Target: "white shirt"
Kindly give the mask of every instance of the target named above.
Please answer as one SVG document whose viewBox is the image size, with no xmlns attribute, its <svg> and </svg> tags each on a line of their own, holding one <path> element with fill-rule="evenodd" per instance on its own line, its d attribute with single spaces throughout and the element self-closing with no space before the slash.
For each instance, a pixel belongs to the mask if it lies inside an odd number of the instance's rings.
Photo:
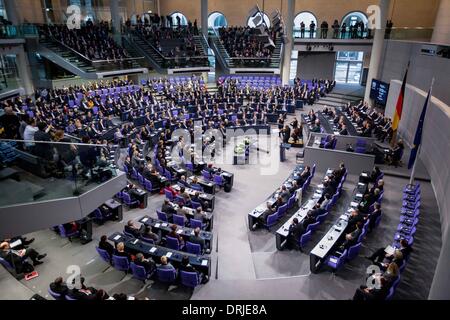
<svg viewBox="0 0 450 320">
<path fill-rule="evenodd" d="M 24 134 L 24 140 L 34 140 L 34 135 L 38 130 L 38 128 L 36 127 L 30 126 L 32 125 L 28 125 L 25 127 Z M 34 146 L 34 143 L 29 142 L 25 142 L 25 146 L 29 147 Z"/>
</svg>

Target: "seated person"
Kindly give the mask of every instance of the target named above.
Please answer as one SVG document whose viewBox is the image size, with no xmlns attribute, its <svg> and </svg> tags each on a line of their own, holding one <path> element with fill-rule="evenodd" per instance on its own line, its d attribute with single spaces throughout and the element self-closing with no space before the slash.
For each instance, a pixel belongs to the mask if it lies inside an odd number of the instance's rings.
<svg viewBox="0 0 450 320">
<path fill-rule="evenodd" d="M 344 124 L 342 124 L 341 130 L 339 132 L 340 135 L 348 135 L 348 131 L 346 125 Z"/>
<path fill-rule="evenodd" d="M 173 215 L 176 214 L 177 214 L 177 212 L 173 207 L 173 206 L 168 199 L 164 199 L 161 209 L 162 212 L 166 213 L 169 223 L 173 221 Z"/>
<path fill-rule="evenodd" d="M 373 232 L 371 231 L 375 228 L 375 224 L 377 220 L 381 215 L 381 207 L 379 203 L 375 203 L 373 212 L 369 214 L 368 218 L 370 222 L 369 223 L 368 228 L 368 232 Z"/>
<path fill-rule="evenodd" d="M 190 236 L 189 241 L 190 242 L 195 244 L 199 244 L 201 248 L 201 252 L 204 252 L 205 246 L 205 241 L 204 239 L 200 237 L 200 227 L 199 229 L 198 227 L 194 229 L 194 234 Z"/>
<path fill-rule="evenodd" d="M 302 172 L 296 179 L 297 183 L 299 186 L 303 186 L 304 183 L 308 178 L 311 174 L 311 170 L 309 166 L 306 166 Z"/>
<path fill-rule="evenodd" d="M 326 142 L 324 144 L 324 148 L 327 149 L 334 149 L 335 144 L 337 141 L 335 136 L 333 135 L 331 135 L 330 139 Z"/>
<path fill-rule="evenodd" d="M 179 195 L 183 198 L 183 202 L 182 205 L 186 206 L 190 206 L 190 202 L 191 200 L 190 196 L 186 191 L 185 187 L 181 187 L 180 189 L 180 193 Z"/>
<path fill-rule="evenodd" d="M 160 261 L 162 262 L 156 267 L 159 269 L 170 270 L 174 270 L 175 272 L 175 269 L 171 263 L 169 262 L 167 257 L 166 256 L 162 256 Z"/>
<path fill-rule="evenodd" d="M 260 221 L 258 222 L 265 225 L 267 222 L 267 220 L 268 216 L 273 214 L 276 210 L 274 210 L 272 206 L 271 206 L 269 202 L 267 202 L 267 206 L 266 210 L 262 213 L 258 220 Z"/>
<path fill-rule="evenodd" d="M 130 263 L 132 261 L 132 257 L 129 253 L 125 252 L 125 246 L 123 242 L 119 242 L 116 247 L 116 251 L 115 249 L 114 254 L 115 256 L 126 257 Z"/>
<path fill-rule="evenodd" d="M 326 211 L 321 205 L 320 203 L 317 203 L 310 212 L 309 212 L 312 217 L 317 218 L 317 216 L 324 214 Z"/>
<path fill-rule="evenodd" d="M 109 243 L 106 235 L 102 235 L 100 239 L 98 247 L 101 249 L 105 250 L 110 256 L 111 258 L 115 250 L 113 245 Z"/>
<path fill-rule="evenodd" d="M 95 300 L 97 292 L 101 290 L 96 290 L 95 288 L 91 287 L 88 288 L 85 284 L 85 279 L 84 277 L 80 277 L 80 283 L 79 288 L 75 287 L 70 290 L 67 294 L 69 296 L 74 299 L 79 300 Z M 75 278 L 72 283 L 75 285 Z"/>
<path fill-rule="evenodd" d="M 156 266 L 156 265 L 152 259 L 145 259 L 143 254 L 141 253 L 137 253 L 136 256 L 135 260 L 133 261 L 136 265 L 144 267 L 147 274 L 149 274 L 153 272 L 155 270 Z"/>
<path fill-rule="evenodd" d="M 177 233 L 178 227 L 177 225 L 173 224 L 169 227 L 171 228 L 171 232 L 168 235 L 169 237 L 174 238 L 178 240 L 180 248 L 183 244 L 184 246 L 184 241 L 183 237 L 179 234 Z"/>
<path fill-rule="evenodd" d="M 372 288 L 368 288 L 367 286 L 362 286 L 356 290 L 356 291 L 353 297 L 353 300 L 362 300 L 366 301 L 375 300 L 385 300 L 389 292 L 389 288 L 390 288 L 387 281 L 382 277 L 379 278 L 380 288 L 377 289 L 376 287 Z"/>
<path fill-rule="evenodd" d="M 157 234 L 153 232 L 153 230 L 151 226 L 145 226 L 144 232 L 142 233 L 141 237 L 146 239 L 153 240 L 154 243 L 157 244 L 159 243 L 161 238 L 160 235 Z"/>
<path fill-rule="evenodd" d="M 326 208 L 331 201 L 331 197 L 329 193 L 325 194 L 323 201 L 320 204 L 320 209 L 326 210 Z"/>
<path fill-rule="evenodd" d="M 355 210 L 354 208 L 350 214 L 350 215 L 346 229 L 347 232 L 351 232 L 352 231 L 356 228 L 356 224 L 360 222 L 364 224 L 365 223 L 366 215 L 362 213 L 361 212 L 360 210 L 356 208 Z"/>
<path fill-rule="evenodd" d="M 369 181 L 373 183 L 375 183 L 376 180 L 381 174 L 382 173 L 378 166 L 375 166 L 372 171 L 370 175 L 370 179 Z"/>
<path fill-rule="evenodd" d="M 200 192 L 197 191 L 191 198 L 191 202 L 193 201 L 197 203 L 200 203 L 203 210 L 207 210 L 208 209 L 208 205 L 207 201 L 204 201 L 204 200 L 200 198 Z"/>
<path fill-rule="evenodd" d="M 57 277 L 49 286 L 51 290 L 52 291 L 59 294 L 63 297 L 67 294 L 69 290 L 67 286 L 62 277 Z"/>
<path fill-rule="evenodd" d="M 305 231 L 303 224 L 304 223 L 299 223 L 298 218 L 294 218 L 291 223 L 290 227 L 289 228 L 288 239 L 288 243 L 290 247 L 296 250 L 300 249 L 299 248 L 299 241 L 300 237 Z"/>
<path fill-rule="evenodd" d="M 194 213 L 194 217 L 193 218 L 200 221 L 204 224 L 206 224 L 206 229 L 208 229 L 209 228 L 210 220 L 208 217 L 208 215 L 201 207 L 197 207 Z"/>
<path fill-rule="evenodd" d="M 286 186 L 284 185 L 282 186 L 281 186 L 280 190 L 279 195 L 282 199 L 283 203 L 287 203 L 289 199 L 290 195 L 289 191 L 288 191 Z"/>
<path fill-rule="evenodd" d="M 4 259 L 8 262 L 15 267 L 17 273 L 26 273 L 31 272 L 35 269 L 26 261 L 28 257 L 33 262 L 33 266 L 39 265 L 43 263 L 41 260 L 46 257 L 46 254 L 39 254 L 35 249 L 31 248 L 17 250 L 11 249 L 9 242 L 4 242 L 0 244 L 0 257 Z"/>
<path fill-rule="evenodd" d="M 272 208 L 274 211 L 278 210 L 280 206 L 281 206 L 286 202 L 284 202 L 282 197 L 280 196 L 278 196 L 278 197 L 274 203 L 272 204 Z"/>
<path fill-rule="evenodd" d="M 406 242 L 407 247 L 403 247 L 399 249 L 395 249 L 392 255 L 386 253 L 384 248 L 381 248 L 376 251 L 372 256 L 366 257 L 367 259 L 371 260 L 374 264 L 378 266 L 383 270 L 387 268 L 389 264 L 393 262 L 397 264 L 399 268 L 403 263 L 404 258 L 402 250 L 409 250 L 405 248 L 410 248 Z"/>
<path fill-rule="evenodd" d="M 144 230 L 145 226 L 143 225 L 142 224 L 139 228 L 135 226 L 133 221 L 131 220 L 130 220 L 126 223 L 128 224 L 124 226 L 124 231 L 129 234 L 133 235 L 135 238 L 139 238 L 142 233 Z"/>
<path fill-rule="evenodd" d="M 303 228 L 306 230 L 309 225 L 314 223 L 316 222 L 316 218 L 311 214 L 311 211 L 309 211 L 303 221 Z"/>
<path fill-rule="evenodd" d="M 200 282 L 203 283 L 205 283 L 209 281 L 208 276 L 199 272 L 190 264 L 189 257 L 187 256 L 183 256 L 180 267 L 179 266 L 179 271 L 189 272 L 193 272 L 197 273 L 198 277 L 200 278 Z"/>
<path fill-rule="evenodd" d="M 356 244 L 359 237 L 362 231 L 362 226 L 363 226 L 362 222 L 358 222 L 356 225 L 356 226 L 355 230 L 350 233 L 347 233 L 345 236 L 345 240 L 343 244 L 341 246 L 341 250 L 347 249 Z"/>
</svg>

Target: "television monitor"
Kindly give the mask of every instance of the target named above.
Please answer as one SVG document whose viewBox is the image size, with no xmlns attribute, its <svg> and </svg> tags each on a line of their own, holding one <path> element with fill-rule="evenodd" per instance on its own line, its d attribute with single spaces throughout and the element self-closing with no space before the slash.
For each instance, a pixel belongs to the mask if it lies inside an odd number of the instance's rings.
<svg viewBox="0 0 450 320">
<path fill-rule="evenodd" d="M 389 92 L 389 84 L 375 79 L 373 79 L 371 84 L 370 97 L 371 99 L 375 100 L 376 104 L 383 106 L 386 106 L 388 94 Z"/>
</svg>

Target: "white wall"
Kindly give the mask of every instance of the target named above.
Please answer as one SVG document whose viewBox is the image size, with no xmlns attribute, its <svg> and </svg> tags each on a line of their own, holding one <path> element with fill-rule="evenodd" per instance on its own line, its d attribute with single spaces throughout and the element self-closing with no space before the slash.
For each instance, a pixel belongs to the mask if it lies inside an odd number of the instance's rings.
<svg viewBox="0 0 450 320">
<path fill-rule="evenodd" d="M 437 200 L 439 208 L 441 220 L 442 246 L 440 255 L 429 295 L 429 299 L 450 299 L 450 195 L 450 106 L 438 99 L 433 97 L 428 107 L 424 125 L 420 158 L 427 169 L 431 177 L 431 181 Z M 419 118 L 426 99 L 427 92 L 411 85 L 407 85 L 405 92 L 403 111 L 401 120 L 399 124 L 399 133 L 408 144 L 412 145 Z M 390 90 L 386 110 L 386 115 L 392 117 L 401 86 L 401 80 L 392 80 L 390 83 Z M 420 214 L 426 214 L 425 211 Z"/>
</svg>

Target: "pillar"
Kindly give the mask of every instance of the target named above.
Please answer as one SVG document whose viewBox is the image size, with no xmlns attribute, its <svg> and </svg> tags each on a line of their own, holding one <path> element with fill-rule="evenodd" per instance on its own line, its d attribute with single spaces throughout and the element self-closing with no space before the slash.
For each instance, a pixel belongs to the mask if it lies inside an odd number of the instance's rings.
<svg viewBox="0 0 450 320">
<path fill-rule="evenodd" d="M 17 53 L 16 58 L 16 63 L 18 70 L 18 74 L 21 80 L 23 89 L 25 90 L 25 94 L 28 95 L 32 95 L 33 93 L 33 88 L 30 68 L 28 58 L 23 48 Z"/>
<path fill-rule="evenodd" d="M 208 0 L 201 0 L 201 30 L 205 37 L 207 37 L 208 33 Z"/>
<path fill-rule="evenodd" d="M 385 28 L 387 20 L 388 12 L 390 5 L 390 0 L 379 0 L 380 14 L 380 29 L 375 29 L 375 32 L 373 40 L 371 55 L 368 73 L 366 85 L 365 96 L 365 101 L 370 101 L 370 92 L 372 79 L 377 79 L 379 76 L 379 71 L 384 44 L 385 32 Z"/>
<path fill-rule="evenodd" d="M 450 0 L 440 0 L 440 4 L 437 13 L 431 42 L 434 43 L 441 44 L 450 45 L 450 21 L 448 18 L 450 15 Z"/>
<path fill-rule="evenodd" d="M 119 10 L 119 0 L 110 0 L 110 8 L 111 14 L 112 26 L 113 32 L 115 35 L 120 33 L 121 29 L 121 22 Z"/>
<path fill-rule="evenodd" d="M 291 63 L 291 58 L 294 39 L 293 41 L 293 26 L 294 22 L 295 4 L 295 0 L 287 0 L 287 16 L 284 20 L 285 26 L 286 37 L 289 42 L 283 45 L 284 47 L 283 53 L 282 76 L 282 84 L 285 85 L 289 84 L 290 69 Z"/>
<path fill-rule="evenodd" d="M 4 4 L 7 17 L 8 20 L 12 22 L 13 25 L 19 25 L 21 22 L 20 17 L 17 10 L 16 5 L 16 1 L 14 0 L 4 0 Z"/>
</svg>

